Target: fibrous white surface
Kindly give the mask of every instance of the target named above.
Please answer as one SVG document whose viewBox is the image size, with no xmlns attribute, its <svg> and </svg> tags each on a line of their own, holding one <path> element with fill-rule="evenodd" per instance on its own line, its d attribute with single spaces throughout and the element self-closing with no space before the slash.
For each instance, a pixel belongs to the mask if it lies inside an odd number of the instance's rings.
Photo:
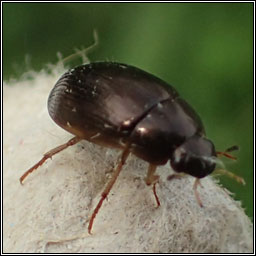
<svg viewBox="0 0 256 256">
<path fill-rule="evenodd" d="M 97 203 L 104 188 L 111 175 L 111 170 L 115 165 L 119 151 L 94 145 L 84 141 L 67 149 L 55 156 L 26 179 L 22 187 L 19 182 L 19 178 L 27 169 L 40 160 L 43 154 L 53 148 L 68 141 L 72 136 L 57 126 L 50 118 L 47 111 L 47 100 L 49 92 L 64 70 L 56 68 L 56 73 L 48 74 L 43 71 L 32 75 L 33 79 L 24 78 L 19 81 L 9 81 L 4 84 L 4 122 L 3 147 L 4 151 L 3 176 L 3 221 L 4 227 L 3 248 L 5 253 L 52 252 L 72 253 L 76 252 L 91 253 L 125 253 L 155 253 L 159 252 L 166 253 L 248 253 L 253 251 L 253 238 L 252 223 L 245 214 L 239 203 L 234 201 L 226 190 L 220 187 L 209 177 L 200 180 L 204 188 L 198 188 L 204 207 L 198 206 L 192 189 L 194 178 L 188 177 L 167 181 L 167 177 L 171 172 L 169 165 L 157 168 L 157 172 L 160 176 L 160 182 L 157 186 L 157 192 L 162 205 L 157 209 L 151 187 L 146 186 L 144 179 L 146 175 L 148 164 L 133 156 L 130 156 L 108 197 L 96 217 L 91 236 L 87 232 L 88 219 Z"/>
</svg>

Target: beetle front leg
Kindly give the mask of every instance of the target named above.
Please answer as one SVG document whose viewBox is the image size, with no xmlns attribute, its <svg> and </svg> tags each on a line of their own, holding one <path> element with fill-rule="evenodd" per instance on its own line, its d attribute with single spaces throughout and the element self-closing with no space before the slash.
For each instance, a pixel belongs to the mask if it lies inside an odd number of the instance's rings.
<svg viewBox="0 0 256 256">
<path fill-rule="evenodd" d="M 201 179 L 197 178 L 196 179 L 193 186 L 194 193 L 197 201 L 200 207 L 203 207 L 203 205 L 198 192 L 197 189 L 197 188 L 199 184 L 202 188 L 201 182 L 200 184 L 200 180 Z"/>
<path fill-rule="evenodd" d="M 179 179 L 183 178 L 187 176 L 187 174 L 183 173 L 176 173 L 169 175 L 167 178 L 168 181 L 175 179 Z"/>
<path fill-rule="evenodd" d="M 200 179 L 198 178 L 196 178 L 193 186 L 193 189 L 195 196 L 197 202 L 200 207 L 203 207 L 203 205 L 198 192 L 197 189 L 199 184 L 202 188 L 201 182 L 200 184 Z M 183 173 L 175 173 L 173 174 L 168 176 L 167 179 L 169 181 L 175 179 L 179 179 L 183 178 L 187 176 L 187 174 Z"/>
<path fill-rule="evenodd" d="M 31 173 L 44 163 L 48 158 L 50 158 L 54 155 L 60 152 L 68 147 L 73 145 L 77 143 L 82 139 L 78 137 L 74 137 L 67 142 L 51 150 L 44 154 L 41 160 L 24 173 L 19 179 L 21 184 L 23 184 L 24 179 Z"/>
<path fill-rule="evenodd" d="M 156 184 L 157 184 L 159 180 L 159 176 L 157 175 L 155 175 L 155 170 L 156 172 L 157 165 L 149 164 L 149 166 L 147 176 L 145 179 L 145 181 L 148 186 L 152 184 L 153 184 L 153 192 L 156 200 L 157 206 L 158 207 L 160 206 L 160 202 L 156 192 Z"/>
</svg>

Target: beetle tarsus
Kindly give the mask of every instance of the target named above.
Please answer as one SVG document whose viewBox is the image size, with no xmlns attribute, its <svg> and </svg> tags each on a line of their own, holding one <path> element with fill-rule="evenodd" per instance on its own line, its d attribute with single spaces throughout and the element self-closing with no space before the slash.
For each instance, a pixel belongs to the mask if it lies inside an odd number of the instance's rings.
<svg viewBox="0 0 256 256">
<path fill-rule="evenodd" d="M 154 183 L 153 186 L 153 191 L 156 201 L 157 205 L 157 209 L 160 205 L 160 202 L 156 192 L 156 184 L 158 183 Z"/>
<path fill-rule="evenodd" d="M 26 177 L 40 166 L 50 157 L 44 156 L 43 157 L 37 164 L 36 164 L 28 170 L 21 176 L 19 180 L 20 180 L 20 184 L 23 185 L 23 182 Z"/>
<path fill-rule="evenodd" d="M 157 205 L 157 209 L 160 205 L 160 202 L 156 192 L 156 184 L 158 183 L 159 177 L 158 175 L 155 175 L 155 170 L 156 172 L 157 165 L 150 164 L 148 168 L 147 178 L 146 176 L 145 181 L 147 186 L 148 184 L 148 186 L 153 184 L 153 193 L 155 197 Z"/>
</svg>

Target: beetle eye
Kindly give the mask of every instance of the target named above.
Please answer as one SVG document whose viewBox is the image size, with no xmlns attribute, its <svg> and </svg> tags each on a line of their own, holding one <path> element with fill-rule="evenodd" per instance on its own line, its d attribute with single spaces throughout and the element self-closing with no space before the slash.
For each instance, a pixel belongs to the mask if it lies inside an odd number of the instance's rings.
<svg viewBox="0 0 256 256">
<path fill-rule="evenodd" d="M 174 151 L 174 157 L 173 161 L 176 163 L 178 163 L 182 160 L 180 159 L 184 159 L 184 156 L 186 159 L 187 155 L 184 149 L 185 148 L 180 147 L 178 148 Z"/>
</svg>

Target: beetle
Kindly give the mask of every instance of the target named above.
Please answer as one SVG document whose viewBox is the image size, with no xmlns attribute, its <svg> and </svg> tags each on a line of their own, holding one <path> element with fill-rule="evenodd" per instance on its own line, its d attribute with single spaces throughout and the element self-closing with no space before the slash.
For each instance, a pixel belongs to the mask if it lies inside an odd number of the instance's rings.
<svg viewBox="0 0 256 256">
<path fill-rule="evenodd" d="M 149 163 L 148 173 L 145 180 L 147 185 L 152 185 L 155 198 L 158 206 L 160 202 L 156 193 L 156 187 L 159 177 L 155 173 L 157 166 L 166 164 L 169 160 L 172 168 L 176 173 L 184 173 L 195 177 L 194 190 L 197 201 L 202 206 L 197 190 L 200 179 L 212 173 L 215 169 L 217 153 L 233 158 L 226 152 L 216 152 L 214 145 L 206 136 L 203 124 L 199 116 L 193 108 L 180 96 L 175 88 L 153 75 L 136 67 L 125 64 L 113 62 L 96 62 L 75 67 L 62 75 L 50 93 L 48 100 L 48 108 L 49 114 L 56 124 L 75 136 L 66 143 L 55 148 L 44 154 L 43 158 L 20 177 L 21 184 L 27 176 L 41 165 L 49 158 L 68 147 L 84 140 L 104 146 L 118 148 L 122 153 L 112 177 L 102 194 L 100 200 L 89 221 L 88 232 L 91 233 L 93 222 L 103 202 L 109 193 L 129 155 L 131 153 Z M 240 177 L 232 175 L 242 182 Z"/>
</svg>

